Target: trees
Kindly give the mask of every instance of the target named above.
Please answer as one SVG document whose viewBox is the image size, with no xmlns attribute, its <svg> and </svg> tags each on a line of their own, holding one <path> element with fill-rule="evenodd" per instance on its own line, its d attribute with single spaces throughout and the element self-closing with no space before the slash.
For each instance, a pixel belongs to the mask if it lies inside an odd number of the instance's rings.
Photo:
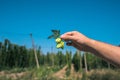
<svg viewBox="0 0 120 80">
<path fill-rule="evenodd" d="M 61 52 L 63 51 L 58 51 L 56 55 L 57 59 L 56 57 L 57 65 L 61 67 L 62 66 L 66 64 L 66 60 L 65 55 Z"/>
<path fill-rule="evenodd" d="M 0 67 L 3 68 L 9 68 L 20 67 L 24 67 L 22 68 L 27 67 L 28 67 L 34 64 L 35 58 L 34 60 L 32 53 L 33 55 L 33 50 L 32 49 L 28 49 L 24 46 L 20 46 L 12 43 L 7 39 L 5 39 L 3 43 L 1 41 L 0 44 L 0 65 L 1 63 Z"/>
<path fill-rule="evenodd" d="M 73 63 L 76 71 L 82 71 L 82 68 L 85 68 L 84 64 L 85 65 L 86 63 L 87 70 L 89 70 L 99 68 L 115 68 L 114 66 L 108 63 L 102 59 L 88 52 L 85 52 L 86 55 L 82 54 L 82 52 L 77 50 L 73 55 L 72 57 L 72 52 L 68 51 L 64 52 L 66 53 L 64 55 L 62 51 L 58 51 L 57 53 L 54 53 L 53 50 L 51 54 L 51 52 L 47 52 L 47 54 L 43 54 L 41 50 L 41 47 L 40 47 L 36 49 L 36 52 L 38 57 L 38 61 L 40 65 L 43 65 L 52 66 L 54 62 L 54 65 L 57 66 L 62 67 L 67 64 L 69 69 L 71 68 L 71 64 Z M 11 43 L 8 39 L 5 39 L 4 42 L 0 42 L 0 69 L 7 68 L 11 68 L 18 67 L 22 68 L 29 67 L 35 67 L 36 63 L 35 57 L 34 54 L 34 50 L 30 48 L 26 48 L 25 46 L 20 46 L 16 44 Z M 53 60 L 54 58 L 54 61 Z"/>
<path fill-rule="evenodd" d="M 69 70 L 71 67 L 72 60 L 71 56 L 72 56 L 71 52 L 66 51 L 66 59 Z"/>
<path fill-rule="evenodd" d="M 80 60 L 81 57 L 77 51 L 76 51 L 74 55 L 73 56 L 72 62 L 74 65 L 75 70 L 78 71 L 80 70 L 80 66 L 83 66 L 81 65 L 80 64 L 81 60 L 80 62 L 81 58 Z"/>
</svg>

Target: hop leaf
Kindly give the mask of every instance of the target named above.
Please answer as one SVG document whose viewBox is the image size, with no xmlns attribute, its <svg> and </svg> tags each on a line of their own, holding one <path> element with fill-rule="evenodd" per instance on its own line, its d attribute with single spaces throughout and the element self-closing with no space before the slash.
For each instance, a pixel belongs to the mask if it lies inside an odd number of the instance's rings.
<svg viewBox="0 0 120 80">
<path fill-rule="evenodd" d="M 64 43 L 61 39 L 60 37 L 59 39 L 60 35 L 60 30 L 51 30 L 53 34 L 48 37 L 48 39 L 54 38 L 56 42 L 56 48 L 60 48 L 63 49 L 64 47 Z"/>
<path fill-rule="evenodd" d="M 53 34 L 48 37 L 48 39 L 55 38 L 55 39 L 59 37 L 60 35 L 60 30 L 51 30 Z"/>
</svg>

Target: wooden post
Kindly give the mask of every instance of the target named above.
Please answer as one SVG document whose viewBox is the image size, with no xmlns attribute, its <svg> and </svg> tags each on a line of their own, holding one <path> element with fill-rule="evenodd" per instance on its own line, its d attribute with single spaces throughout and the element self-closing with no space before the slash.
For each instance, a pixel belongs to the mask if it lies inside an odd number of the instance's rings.
<svg viewBox="0 0 120 80">
<path fill-rule="evenodd" d="M 84 60 L 85 68 L 85 72 L 87 72 L 87 62 L 86 57 L 86 53 L 84 51 Z"/>
<path fill-rule="evenodd" d="M 39 70 L 39 64 L 37 55 L 36 50 L 34 43 L 34 40 L 32 36 L 32 32 L 30 35 L 32 42 L 32 44 L 34 51 L 35 58 L 37 67 Z"/>
<path fill-rule="evenodd" d="M 82 58 L 81 53 L 78 49 L 77 52 L 78 56 L 79 54 L 80 62 L 80 72 L 82 72 Z"/>
</svg>

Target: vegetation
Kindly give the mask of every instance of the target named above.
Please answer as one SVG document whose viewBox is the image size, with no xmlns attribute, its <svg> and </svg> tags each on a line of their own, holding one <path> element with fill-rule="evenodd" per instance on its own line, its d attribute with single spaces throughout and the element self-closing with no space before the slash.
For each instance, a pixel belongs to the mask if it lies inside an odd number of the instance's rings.
<svg viewBox="0 0 120 80">
<path fill-rule="evenodd" d="M 88 79 L 93 80 L 97 80 L 95 79 L 100 80 L 120 80 L 120 71 L 119 70 L 115 70 L 105 69 L 100 70 L 102 69 L 98 70 L 91 71 L 89 77 L 88 75 Z"/>
<path fill-rule="evenodd" d="M 29 49 L 24 46 L 20 46 L 16 44 L 11 43 L 8 39 L 5 39 L 4 42 L 0 42 L 0 80 L 13 80 L 13 78 L 19 80 L 55 80 L 59 78 L 54 76 L 53 75 L 65 66 L 67 65 L 67 69 L 66 67 L 63 72 L 62 70 L 61 73 L 62 75 L 64 71 L 65 73 L 64 79 L 89 80 L 120 80 L 120 70 L 114 66 L 100 58 L 99 58 L 88 52 L 82 52 L 77 50 L 75 53 L 69 52 L 71 51 L 66 51 L 66 53 L 64 53 L 61 51 L 59 51 L 56 53 L 47 52 L 47 54 L 43 54 L 40 47 L 36 49 L 39 65 L 40 63 L 40 67 L 38 70 L 36 67 L 36 63 L 34 55 L 34 50 L 33 49 Z M 74 67 L 74 69 L 70 66 L 73 65 Z M 87 68 L 87 74 L 85 71 Z M 14 74 L 12 76 L 12 78 L 10 74 Z M 21 76 L 19 75 L 21 72 Z"/>
</svg>

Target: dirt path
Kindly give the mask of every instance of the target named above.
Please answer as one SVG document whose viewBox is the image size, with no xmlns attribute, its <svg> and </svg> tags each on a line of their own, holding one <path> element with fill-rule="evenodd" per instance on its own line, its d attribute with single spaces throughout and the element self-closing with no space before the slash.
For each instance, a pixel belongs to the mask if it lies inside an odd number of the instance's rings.
<svg viewBox="0 0 120 80">
<path fill-rule="evenodd" d="M 67 69 L 67 64 L 66 66 L 62 68 L 62 69 L 57 72 L 53 74 L 53 77 L 56 77 L 61 79 L 65 78 Z M 82 77 L 82 75 L 78 72 L 75 71 L 74 66 L 72 63 L 70 73 L 70 77 L 75 77 L 73 78 Z"/>
<path fill-rule="evenodd" d="M 53 73 L 53 77 L 55 77 L 63 79 L 65 77 L 67 68 L 67 65 L 64 67 L 59 71 L 54 74 Z"/>
<path fill-rule="evenodd" d="M 3 71 L 1 71 L 0 74 L 0 76 L 5 76 L 7 78 L 16 79 L 21 77 L 25 75 L 26 74 L 28 73 L 26 72 L 14 73 L 10 73 Z"/>
<path fill-rule="evenodd" d="M 74 65 L 73 64 L 71 65 L 70 76 L 73 76 L 75 73 Z"/>
</svg>

